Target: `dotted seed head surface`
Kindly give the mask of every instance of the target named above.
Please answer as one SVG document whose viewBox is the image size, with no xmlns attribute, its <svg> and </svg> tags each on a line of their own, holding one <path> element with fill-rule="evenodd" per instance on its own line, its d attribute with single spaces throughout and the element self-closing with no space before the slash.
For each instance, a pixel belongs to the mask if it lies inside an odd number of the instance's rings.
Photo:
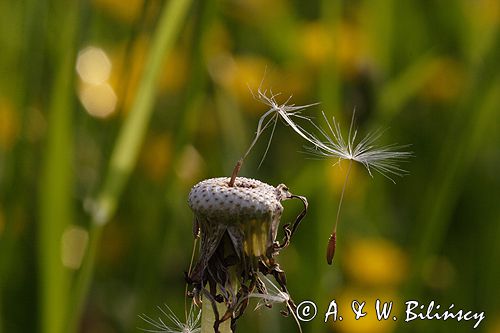
<svg viewBox="0 0 500 333">
<path fill-rule="evenodd" d="M 280 185 L 276 188 L 260 181 L 242 177 L 237 177 L 233 187 L 228 186 L 230 179 L 225 177 L 204 180 L 193 187 L 189 195 L 189 205 L 195 214 L 201 230 L 202 246 L 206 247 L 205 253 L 209 256 L 218 244 L 223 234 L 227 231 L 239 256 L 243 253 L 253 258 L 265 255 L 266 251 L 276 239 L 278 227 L 283 209 L 280 201 L 286 199 L 289 193 L 284 185 Z"/>
<path fill-rule="evenodd" d="M 237 177 L 233 188 L 228 185 L 230 179 L 225 177 L 204 180 L 194 186 L 190 192 L 188 201 L 190 207 L 196 215 L 221 223 L 232 224 L 239 221 L 250 220 L 259 220 L 271 217 L 276 217 L 281 215 L 283 208 L 280 202 L 282 199 L 282 194 L 280 189 L 254 179 L 241 177 Z"/>
</svg>

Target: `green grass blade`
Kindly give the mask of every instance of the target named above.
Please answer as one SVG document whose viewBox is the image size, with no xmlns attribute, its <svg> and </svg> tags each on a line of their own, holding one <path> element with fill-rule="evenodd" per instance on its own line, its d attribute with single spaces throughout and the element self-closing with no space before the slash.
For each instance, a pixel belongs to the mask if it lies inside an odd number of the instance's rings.
<svg viewBox="0 0 500 333">
<path fill-rule="evenodd" d="M 57 333 L 64 332 L 64 319 L 67 307 L 70 277 L 70 271 L 63 266 L 61 259 L 61 238 L 65 228 L 72 222 L 73 153 L 72 116 L 74 97 L 72 82 L 74 74 L 75 45 L 78 13 L 78 2 L 73 2 L 65 8 L 65 14 L 57 17 L 65 18 L 60 23 L 62 28 L 58 30 L 59 40 L 56 63 L 57 67 L 49 106 L 47 139 L 42 172 L 39 187 L 39 240 L 38 257 L 40 273 L 40 288 L 41 332 L 50 333 Z"/>
<path fill-rule="evenodd" d="M 92 216 L 92 224 L 90 232 L 90 245 L 81 269 L 76 279 L 74 293 L 71 304 L 71 311 L 68 322 L 68 332 L 74 332 L 80 317 L 92 277 L 94 265 L 103 225 L 107 223 L 113 216 L 124 187 L 136 163 L 152 112 L 156 89 L 156 82 L 161 71 L 163 62 L 173 45 L 180 30 L 190 4 L 191 0 L 173 0 L 163 7 L 158 26 L 153 39 L 151 48 L 133 105 L 125 120 L 112 153 L 110 162 L 104 184 L 96 203 L 96 207 Z"/>
</svg>

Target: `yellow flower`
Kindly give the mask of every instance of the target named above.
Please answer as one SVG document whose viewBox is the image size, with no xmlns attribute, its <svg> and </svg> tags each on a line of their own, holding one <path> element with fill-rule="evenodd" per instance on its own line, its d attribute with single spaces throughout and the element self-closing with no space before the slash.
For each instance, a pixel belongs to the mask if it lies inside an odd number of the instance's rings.
<svg viewBox="0 0 500 333">
<path fill-rule="evenodd" d="M 407 259 L 405 253 L 398 247 L 389 241 L 382 239 L 360 239 L 352 241 L 345 254 L 343 262 L 347 273 L 357 282 L 362 285 L 371 286 L 396 286 L 404 279 L 407 273 Z"/>
<path fill-rule="evenodd" d="M 342 22 L 337 29 L 337 37 L 335 45 L 335 54 L 341 71 L 347 76 L 354 76 L 358 73 L 361 66 L 369 61 L 365 60 L 368 58 L 367 49 L 367 38 L 362 29 L 352 23 Z"/>
<path fill-rule="evenodd" d="M 326 62 L 331 58 L 335 47 L 334 42 L 334 37 L 332 37 L 332 31 L 330 31 L 322 24 L 318 22 L 312 22 L 314 23 L 309 23 L 304 26 L 301 33 L 300 44 L 301 44 L 299 48 L 302 51 L 303 55 L 307 61 L 314 65 L 320 65 Z"/>
</svg>

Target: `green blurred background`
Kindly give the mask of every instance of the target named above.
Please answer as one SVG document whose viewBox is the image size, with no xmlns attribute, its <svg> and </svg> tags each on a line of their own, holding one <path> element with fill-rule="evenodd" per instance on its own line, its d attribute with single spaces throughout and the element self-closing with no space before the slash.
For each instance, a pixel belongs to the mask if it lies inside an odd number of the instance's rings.
<svg viewBox="0 0 500 333">
<path fill-rule="evenodd" d="M 265 86 L 298 104 L 322 102 L 305 113 L 319 119 L 321 110 L 347 127 L 354 107 L 360 132 L 389 127 L 381 143 L 410 144 L 415 157 L 402 166 L 411 173 L 393 184 L 378 174 L 372 179 L 362 167 L 356 164 L 346 192 L 334 265 L 326 265 L 325 250 L 346 171 L 331 160 L 311 160 L 301 153 L 304 142 L 284 126 L 278 126 L 268 156 L 258 169 L 268 138 L 260 140 L 239 174 L 273 184 L 286 183 L 293 193 L 307 196 L 311 207 L 290 247 L 278 257 L 287 274 L 289 289 L 295 301 L 314 300 L 320 309 L 316 320 L 303 324 L 304 332 L 471 332 L 474 322 L 438 321 L 377 321 L 373 315 L 374 299 L 393 300 L 397 309 L 403 309 L 405 300 L 436 301 L 445 309 L 453 302 L 456 309 L 485 311 L 486 318 L 476 331 L 500 333 L 500 115 L 500 2 L 493 0 L 421 1 L 371 0 L 344 1 L 230 0 L 208 1 L 172 0 L 12 1 L 0 0 L 0 332 L 136 332 L 138 327 L 149 328 L 137 315 L 160 316 L 157 305 L 168 304 L 182 319 L 184 298 L 183 272 L 188 268 L 192 245 L 192 215 L 186 201 L 191 186 L 205 178 L 230 175 L 234 163 L 246 151 L 265 106 L 253 100 L 248 88 L 257 89 L 263 77 Z M 252 305 L 238 324 L 239 332 L 295 332 L 294 320 L 280 316 L 279 306 L 254 312 Z M 336 299 L 345 313 L 343 322 L 324 324 L 322 316 L 331 299 Z M 365 300 L 372 315 L 357 321 L 347 318 L 351 300 Z M 286 202 L 283 220 L 289 222 L 300 210 L 300 204 Z"/>
</svg>

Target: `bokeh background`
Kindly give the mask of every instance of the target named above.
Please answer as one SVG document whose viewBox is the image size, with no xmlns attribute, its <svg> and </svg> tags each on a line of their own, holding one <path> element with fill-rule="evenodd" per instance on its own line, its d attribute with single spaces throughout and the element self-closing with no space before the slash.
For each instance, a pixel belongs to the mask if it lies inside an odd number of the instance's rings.
<svg viewBox="0 0 500 333">
<path fill-rule="evenodd" d="M 190 187 L 204 178 L 228 175 L 253 138 L 258 119 L 267 108 L 253 99 L 248 88 L 257 89 L 261 84 L 297 104 L 322 103 L 304 112 L 320 120 L 321 110 L 348 126 L 354 107 L 360 134 L 387 127 L 381 143 L 410 144 L 415 157 L 403 165 L 410 174 L 393 184 L 376 173 L 372 179 L 360 165 L 354 167 L 345 196 L 334 266 L 325 263 L 325 247 L 336 212 L 346 168 L 330 160 L 312 160 L 302 153 L 304 141 L 279 123 L 266 159 L 258 169 L 268 138 L 261 139 L 239 173 L 274 185 L 285 182 L 294 193 L 308 196 L 310 209 L 290 247 L 278 259 L 287 273 L 289 289 L 295 301 L 315 300 L 321 313 L 314 321 L 302 324 L 304 332 L 470 332 L 474 322 L 438 321 L 376 321 L 373 312 L 374 299 L 392 300 L 400 311 L 406 300 L 435 301 L 446 309 L 453 302 L 456 308 L 487 313 L 477 332 L 500 332 L 500 126 L 500 2 L 491 0 L 423 1 L 417 0 L 339 1 L 233 0 L 201 1 L 179 0 L 0 1 L 0 332 L 134 332 L 149 327 L 138 315 L 162 316 L 156 306 L 166 304 L 183 318 L 184 271 L 188 268 L 192 246 L 192 215 L 186 202 Z M 247 311 L 238 326 L 240 332 L 297 332 L 293 319 L 281 317 L 277 305 L 271 310 Z M 324 324 L 322 316 L 332 298 L 346 311 L 343 322 Z M 358 322 L 348 318 L 350 301 L 367 301 L 368 316 Z M 300 204 L 286 201 L 284 220 L 289 221 L 300 211 Z"/>
</svg>

